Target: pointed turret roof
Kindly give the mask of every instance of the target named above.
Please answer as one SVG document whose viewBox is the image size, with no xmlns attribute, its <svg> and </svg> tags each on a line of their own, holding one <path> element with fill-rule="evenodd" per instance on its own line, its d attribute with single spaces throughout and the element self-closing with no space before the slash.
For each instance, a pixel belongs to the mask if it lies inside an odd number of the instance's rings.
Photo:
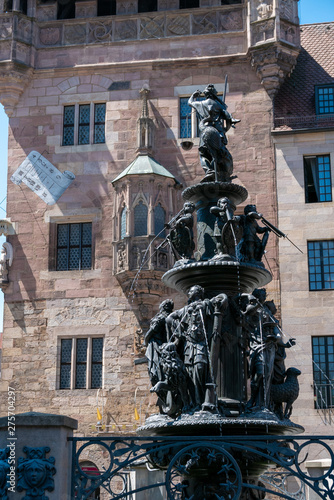
<svg viewBox="0 0 334 500">
<path fill-rule="evenodd" d="M 120 173 L 116 178 L 112 180 L 112 184 L 124 177 L 129 175 L 133 175 L 154 174 L 173 179 L 177 184 L 178 182 L 174 176 L 164 167 L 152 157 L 146 154 L 139 154 L 133 162 Z"/>
</svg>

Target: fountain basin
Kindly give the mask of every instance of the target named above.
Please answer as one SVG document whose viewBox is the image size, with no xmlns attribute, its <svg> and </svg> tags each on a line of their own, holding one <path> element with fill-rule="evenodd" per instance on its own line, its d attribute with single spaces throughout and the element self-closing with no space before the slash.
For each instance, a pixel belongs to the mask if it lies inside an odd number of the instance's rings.
<svg viewBox="0 0 334 500">
<path fill-rule="evenodd" d="M 227 261 L 215 260 L 214 259 L 207 261 L 202 261 L 187 263 L 173 268 L 165 273 L 162 278 L 163 282 L 169 287 L 173 288 L 181 292 L 186 293 L 193 285 L 200 285 L 204 287 L 207 292 L 214 292 L 222 290 L 228 295 L 232 296 L 241 293 L 252 293 L 255 288 L 261 288 L 270 282 L 272 278 L 272 274 L 261 265 L 246 263 L 240 263 L 233 260 Z"/>
</svg>

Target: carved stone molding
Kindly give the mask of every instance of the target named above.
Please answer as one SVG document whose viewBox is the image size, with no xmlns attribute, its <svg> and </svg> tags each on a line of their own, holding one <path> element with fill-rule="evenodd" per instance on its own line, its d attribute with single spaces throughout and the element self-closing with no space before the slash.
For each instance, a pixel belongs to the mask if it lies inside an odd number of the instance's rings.
<svg viewBox="0 0 334 500">
<path fill-rule="evenodd" d="M 48 4 L 44 5 L 43 4 L 39 4 L 37 11 L 37 17 L 38 21 L 45 21 L 56 20 L 57 18 L 57 4 L 56 1 L 53 5 Z"/>
<path fill-rule="evenodd" d="M 178 9 L 179 5 L 179 4 L 178 0 L 158 0 L 158 9 L 159 11 L 168 10 L 173 10 Z"/>
<path fill-rule="evenodd" d="M 4 16 L 6 17 L 1 17 L 0 22 L 0 40 L 4 40 L 12 37 L 13 29 L 13 20 L 12 16 Z"/>
<path fill-rule="evenodd" d="M 40 29 L 39 34 L 40 43 L 47 46 L 52 45 L 57 45 L 60 43 L 61 39 L 61 30 L 59 26 L 47 26 L 49 27 L 44 27 Z"/>
<path fill-rule="evenodd" d="M 32 68 L 28 68 L 13 62 L 0 63 L 0 88 L 1 102 L 3 105 L 8 116 L 12 116 L 14 109 L 17 104 L 19 99 L 30 80 L 32 75 Z"/>
<path fill-rule="evenodd" d="M 299 43 L 299 31 L 297 27 L 297 26 L 291 24 L 283 21 L 281 21 L 280 26 L 280 39 L 285 41 L 294 45 L 298 45 Z"/>
<path fill-rule="evenodd" d="M 66 45 L 77 44 L 81 44 L 85 43 L 86 39 L 86 25 L 84 24 L 78 24 L 76 25 L 71 25 L 65 26 L 64 40 Z"/>
<path fill-rule="evenodd" d="M 164 28 L 165 20 L 164 16 L 155 16 L 153 17 L 146 17 L 141 19 L 140 26 L 140 39 L 146 39 L 159 38 L 164 37 Z"/>
<path fill-rule="evenodd" d="M 234 10 L 230 12 L 222 13 L 220 16 L 220 28 L 218 28 L 222 31 L 235 31 L 242 30 L 243 28 L 243 23 L 242 10 L 240 9 L 238 10 Z"/>
<path fill-rule="evenodd" d="M 0 41 L 0 61 L 6 61 L 10 60 L 11 56 L 11 51 L 12 45 L 11 41 L 7 41 Z"/>
<path fill-rule="evenodd" d="M 298 23 L 298 10 L 297 1 L 299 0 L 280 0 L 279 9 L 280 17 L 292 22 L 297 23 Z"/>
<path fill-rule="evenodd" d="M 272 19 L 268 19 L 251 24 L 251 29 L 252 45 L 256 45 L 258 43 L 267 41 L 274 38 L 275 26 L 275 18 L 270 18 Z"/>
<path fill-rule="evenodd" d="M 127 20 L 125 21 L 116 21 L 115 24 L 115 30 L 114 37 L 115 41 L 126 40 L 132 40 L 137 39 L 137 24 L 135 20 Z"/>
<path fill-rule="evenodd" d="M 89 23 L 89 37 L 88 41 L 89 43 L 100 42 L 108 42 L 112 41 L 112 23 L 110 22 L 97 22 L 93 23 Z"/>
<path fill-rule="evenodd" d="M 128 1 L 124 0 L 122 1 L 118 1 L 117 4 L 117 15 L 128 14 L 133 14 L 137 13 L 137 1 Z"/>
<path fill-rule="evenodd" d="M 97 5 L 96 1 L 87 1 L 87 0 L 83 2 L 76 2 L 75 7 L 75 18 L 81 18 L 96 17 L 97 13 Z"/>
<path fill-rule="evenodd" d="M 213 33 L 217 32 L 217 17 L 215 12 L 214 12 L 203 15 L 194 15 L 193 18 L 193 34 L 206 34 Z"/>
<path fill-rule="evenodd" d="M 17 27 L 16 31 L 14 33 L 18 39 L 30 44 L 32 43 L 32 39 L 33 25 L 31 21 L 24 18 L 18 18 Z"/>
<path fill-rule="evenodd" d="M 251 65 L 255 70 L 268 94 L 273 98 L 277 92 L 280 86 L 286 78 L 291 73 L 295 66 L 299 52 L 298 48 L 289 50 L 276 44 L 271 47 L 266 46 L 265 48 L 250 49 L 249 53 Z"/>
<path fill-rule="evenodd" d="M 190 21 L 188 16 L 168 16 L 167 19 L 166 26 L 166 30 L 167 36 L 181 36 L 190 34 Z"/>
</svg>

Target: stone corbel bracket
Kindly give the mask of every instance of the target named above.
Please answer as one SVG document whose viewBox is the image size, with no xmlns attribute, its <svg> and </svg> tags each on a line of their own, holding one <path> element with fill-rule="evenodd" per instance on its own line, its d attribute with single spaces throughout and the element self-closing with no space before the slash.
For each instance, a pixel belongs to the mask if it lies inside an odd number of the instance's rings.
<svg viewBox="0 0 334 500">
<path fill-rule="evenodd" d="M 0 236 L 2 235 L 6 236 L 15 235 L 15 223 L 12 223 L 9 217 L 4 219 L 0 219 Z"/>
<path fill-rule="evenodd" d="M 0 88 L 1 102 L 3 105 L 8 118 L 12 116 L 15 108 L 22 94 L 29 82 L 33 73 L 33 69 L 19 63 L 13 62 L 0 62 Z"/>
<path fill-rule="evenodd" d="M 260 79 L 262 84 L 271 98 L 275 96 L 283 82 L 292 72 L 296 64 L 299 52 L 298 48 L 291 48 L 287 49 L 279 44 L 271 46 L 266 45 L 260 48 L 253 48 L 249 49 L 250 64 L 255 70 Z"/>
</svg>

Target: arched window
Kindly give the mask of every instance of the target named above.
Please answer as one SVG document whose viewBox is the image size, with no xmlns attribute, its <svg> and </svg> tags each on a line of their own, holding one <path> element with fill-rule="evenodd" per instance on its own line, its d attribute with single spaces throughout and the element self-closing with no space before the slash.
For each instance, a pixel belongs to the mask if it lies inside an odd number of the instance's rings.
<svg viewBox="0 0 334 500">
<path fill-rule="evenodd" d="M 124 239 L 126 235 L 126 227 L 127 209 L 125 205 L 121 213 L 121 239 Z"/>
<path fill-rule="evenodd" d="M 135 206 L 134 211 L 134 236 L 140 236 L 147 235 L 147 228 L 148 210 L 147 206 L 144 204 L 142 200 L 140 200 L 138 204 Z"/>
<path fill-rule="evenodd" d="M 159 202 L 158 206 L 155 207 L 154 212 L 154 227 L 155 235 L 158 235 L 163 238 L 165 237 L 165 231 L 164 227 L 165 221 L 165 211 Z"/>
</svg>

